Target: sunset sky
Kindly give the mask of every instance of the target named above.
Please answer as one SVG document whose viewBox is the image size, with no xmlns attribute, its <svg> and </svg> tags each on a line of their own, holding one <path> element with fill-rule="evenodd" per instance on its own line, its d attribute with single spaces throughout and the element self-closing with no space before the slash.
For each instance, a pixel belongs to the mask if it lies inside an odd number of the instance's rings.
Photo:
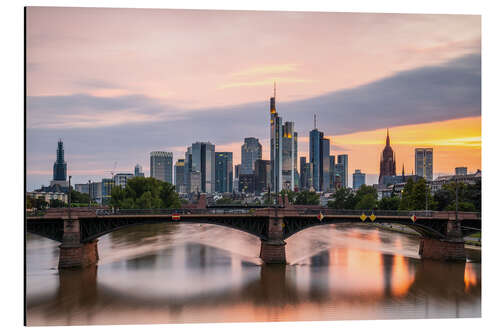
<svg viewBox="0 0 500 333">
<path fill-rule="evenodd" d="M 116 172 L 131 172 L 138 162 L 149 176 L 149 152 L 155 150 L 173 151 L 175 160 L 183 157 L 187 146 L 196 141 L 210 141 L 216 145 L 216 151 L 233 151 L 235 164 L 240 163 L 240 150 L 244 137 L 258 137 L 263 146 L 263 158 L 269 159 L 269 98 L 272 94 L 274 80 L 277 84 L 277 111 L 285 120 L 294 121 L 299 137 L 299 156 L 308 156 L 308 134 L 313 126 L 313 113 L 318 115 L 318 128 L 332 139 L 331 154 L 349 154 L 349 185 L 355 168 L 368 174 L 368 184 L 378 180 L 380 154 L 384 146 L 386 129 L 389 128 L 399 174 L 404 163 L 406 173 L 410 174 L 414 168 L 414 147 L 434 147 L 434 175 L 451 174 L 456 166 L 467 166 L 471 172 L 481 168 L 481 17 L 476 15 L 429 15 L 181 10 L 145 9 L 59 8 L 29 7 L 27 11 L 26 51 L 27 55 L 26 154 L 28 191 L 50 183 L 58 138 L 63 138 L 68 169 L 75 184 L 107 177 L 117 161 Z"/>
</svg>

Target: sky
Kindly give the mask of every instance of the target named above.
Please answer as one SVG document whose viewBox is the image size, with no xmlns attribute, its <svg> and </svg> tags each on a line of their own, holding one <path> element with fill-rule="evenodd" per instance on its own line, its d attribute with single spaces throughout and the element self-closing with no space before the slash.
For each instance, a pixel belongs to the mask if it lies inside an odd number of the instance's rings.
<svg viewBox="0 0 500 333">
<path fill-rule="evenodd" d="M 367 183 L 375 183 L 378 178 L 380 154 L 384 147 L 387 127 L 390 133 L 398 174 L 404 164 L 407 175 L 414 169 L 414 147 L 434 147 L 434 175 L 451 174 L 456 166 L 467 166 L 471 172 L 481 168 L 481 18 L 477 15 L 383 14 L 191 10 L 84 8 L 28 7 L 27 12 L 26 49 L 27 98 L 26 103 L 26 149 L 27 191 L 50 183 L 59 137 L 64 141 L 66 162 L 75 184 L 110 176 L 110 171 L 131 173 L 138 162 L 149 176 L 149 152 L 155 150 L 172 151 L 175 159 L 183 158 L 186 147 L 197 141 L 210 141 L 216 145 L 216 151 L 233 151 L 235 165 L 240 162 L 240 151 L 244 137 L 258 137 L 263 146 L 263 159 L 269 159 L 269 98 L 273 92 L 273 81 L 277 86 L 277 111 L 286 121 L 294 121 L 299 138 L 299 156 L 308 156 L 308 133 L 313 127 L 313 114 L 318 115 L 318 129 L 331 139 L 331 154 L 349 154 L 349 184 L 355 168 L 367 173 Z"/>
</svg>

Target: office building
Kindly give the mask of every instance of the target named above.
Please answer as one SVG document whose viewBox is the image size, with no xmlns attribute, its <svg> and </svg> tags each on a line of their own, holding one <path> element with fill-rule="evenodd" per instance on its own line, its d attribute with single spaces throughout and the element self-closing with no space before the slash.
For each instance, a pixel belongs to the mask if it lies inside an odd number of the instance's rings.
<svg viewBox="0 0 500 333">
<path fill-rule="evenodd" d="M 335 190 L 335 178 L 336 172 L 335 159 L 336 161 L 335 155 L 330 155 L 329 158 L 329 191 L 332 192 Z"/>
<path fill-rule="evenodd" d="M 262 160 L 260 159 L 255 161 L 255 168 L 254 166 L 255 171 L 254 173 L 255 177 L 254 181 L 255 189 L 255 193 L 259 194 L 265 192 L 267 192 L 270 187 L 271 169 L 271 165 L 269 160 Z"/>
<path fill-rule="evenodd" d="M 233 191 L 233 152 L 215 152 L 215 192 L 220 193 L 228 193 Z"/>
<path fill-rule="evenodd" d="M 433 180 L 433 148 L 415 148 L 415 171 L 416 175 L 424 178 L 429 181 Z"/>
<path fill-rule="evenodd" d="M 187 147 L 187 150 L 185 154 L 184 165 L 184 178 L 185 192 L 188 193 L 192 193 L 191 182 L 192 162 L 192 147 Z"/>
<path fill-rule="evenodd" d="M 241 167 L 240 174 L 253 174 L 254 170 L 255 161 L 258 159 L 262 159 L 262 145 L 260 144 L 258 139 L 253 137 L 249 137 L 244 139 L 244 143 L 241 147 Z"/>
<path fill-rule="evenodd" d="M 386 176 L 396 176 L 396 166 L 395 155 L 390 145 L 389 133 L 387 129 L 386 145 L 382 153 L 380 161 L 380 171 L 378 184 L 384 184 L 382 179 Z"/>
<path fill-rule="evenodd" d="M 174 172 L 175 188 L 178 193 L 186 193 L 186 187 L 184 179 L 184 174 L 185 160 L 183 159 L 178 159 L 175 164 L 174 167 Z"/>
<path fill-rule="evenodd" d="M 306 167 L 307 161 L 305 156 L 301 156 L 300 159 L 300 189 L 303 190 L 307 188 L 306 185 Z"/>
<path fill-rule="evenodd" d="M 144 175 L 143 170 L 141 165 L 137 164 L 136 164 L 134 168 L 134 177 L 144 177 Z"/>
<path fill-rule="evenodd" d="M 282 188 L 286 190 L 294 190 L 298 185 L 298 179 L 296 179 L 297 169 L 297 134 L 294 130 L 294 123 L 288 121 L 283 125 L 282 132 L 283 133 L 282 140 L 282 168 L 281 172 L 282 178 Z"/>
<path fill-rule="evenodd" d="M 455 170 L 455 175 L 458 176 L 466 176 L 467 174 L 467 167 L 456 167 Z"/>
<path fill-rule="evenodd" d="M 274 85 L 274 96 L 270 98 L 270 152 L 271 174 L 271 182 L 272 192 L 280 192 L 282 189 L 282 150 L 283 146 L 282 141 L 283 133 L 282 118 L 278 114 L 276 110 L 276 85 Z"/>
<path fill-rule="evenodd" d="M 191 192 L 212 193 L 215 191 L 215 146 L 209 142 L 197 142 L 192 144 L 191 149 L 191 180 Z"/>
<path fill-rule="evenodd" d="M 166 182 L 173 184 L 172 174 L 173 172 L 173 155 L 171 152 L 159 151 L 155 151 L 150 153 L 150 177 Z"/>
<path fill-rule="evenodd" d="M 353 174 L 353 188 L 355 189 L 359 189 L 361 186 L 366 184 L 366 174 L 361 172 L 362 171 L 358 169 L 357 168 Z"/>
<path fill-rule="evenodd" d="M 75 184 L 74 186 L 74 190 L 81 193 L 88 194 L 89 194 L 89 183 L 85 183 L 81 184 Z"/>
<path fill-rule="evenodd" d="M 101 194 L 100 203 L 104 205 L 110 204 L 109 203 L 111 199 L 111 193 L 112 189 L 115 185 L 115 183 L 113 179 L 107 178 L 103 178 L 101 181 Z M 128 174 L 132 176 L 134 175 L 130 174 Z"/>
<path fill-rule="evenodd" d="M 337 156 L 337 162 L 335 165 L 335 170 L 336 176 L 340 177 L 335 181 L 339 182 L 340 180 L 340 184 L 336 185 L 336 188 L 344 188 L 348 187 L 348 155 L 344 154 L 342 154 Z"/>
<path fill-rule="evenodd" d="M 330 140 L 324 137 L 324 133 L 319 131 L 316 127 L 316 115 L 315 118 L 315 128 L 309 132 L 309 163 L 311 164 L 312 184 L 314 190 L 326 192 L 330 187 Z"/>
<path fill-rule="evenodd" d="M 121 188 L 125 188 L 128 180 L 129 179 L 134 177 L 134 174 L 128 173 L 118 173 L 113 176 L 113 181 L 115 185 L 116 186 L 120 186 Z"/>
<path fill-rule="evenodd" d="M 253 174 L 240 174 L 239 177 L 239 192 L 248 194 L 255 193 L 255 175 Z"/>
</svg>

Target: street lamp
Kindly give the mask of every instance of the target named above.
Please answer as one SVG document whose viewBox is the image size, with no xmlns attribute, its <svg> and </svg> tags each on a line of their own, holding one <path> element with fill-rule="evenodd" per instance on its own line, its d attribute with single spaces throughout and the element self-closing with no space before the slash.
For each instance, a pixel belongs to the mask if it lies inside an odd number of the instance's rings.
<svg viewBox="0 0 500 333">
<path fill-rule="evenodd" d="M 91 180 L 89 180 L 88 183 L 88 187 L 89 203 L 89 210 L 91 207 Z"/>
<path fill-rule="evenodd" d="M 69 178 L 68 197 L 68 218 L 71 219 L 71 180 L 72 176 L 70 174 Z"/>
</svg>

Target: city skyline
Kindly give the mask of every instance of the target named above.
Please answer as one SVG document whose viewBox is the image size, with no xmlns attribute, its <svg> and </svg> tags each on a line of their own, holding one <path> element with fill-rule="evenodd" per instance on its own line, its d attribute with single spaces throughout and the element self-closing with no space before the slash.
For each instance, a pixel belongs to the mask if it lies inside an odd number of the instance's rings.
<svg viewBox="0 0 500 333">
<path fill-rule="evenodd" d="M 267 101 L 274 79 L 278 84 L 277 100 L 280 116 L 294 122 L 298 137 L 298 156 L 308 156 L 308 133 L 312 127 L 312 114 L 317 113 L 326 138 L 331 138 L 330 155 L 349 154 L 349 176 L 358 168 L 367 174 L 367 184 L 374 183 L 370 176 L 378 173 L 378 155 L 382 149 L 374 149 L 374 145 L 383 146 L 385 127 L 391 128 L 391 144 L 397 156 L 396 171 L 404 164 L 409 175 L 412 171 L 414 147 L 434 148 L 434 175 L 452 174 L 455 167 L 465 165 L 471 172 L 481 168 L 480 37 L 480 17 L 474 16 L 373 14 L 237 12 L 231 19 L 242 23 L 237 29 L 248 29 L 248 21 L 265 21 L 269 16 L 281 23 L 266 42 L 278 45 L 275 54 L 249 59 L 264 48 L 264 41 L 254 39 L 246 46 L 230 36 L 229 41 L 236 51 L 215 64 L 225 76 L 212 75 L 201 68 L 200 81 L 188 86 L 192 73 L 188 71 L 184 78 L 174 75 L 172 81 L 162 81 L 153 73 L 140 72 L 141 63 L 150 59 L 146 53 L 138 51 L 133 59 L 130 49 L 148 46 L 149 40 L 140 41 L 138 24 L 154 18 L 156 11 L 169 18 L 182 14 L 182 20 L 197 19 L 200 25 L 178 34 L 170 27 L 161 25 L 161 31 L 180 39 L 198 31 L 204 22 L 213 22 L 205 28 L 215 45 L 224 39 L 218 21 L 230 18 L 225 12 L 154 10 L 119 10 L 115 16 L 130 19 L 130 28 L 121 24 L 105 10 L 70 8 L 59 9 L 29 8 L 27 34 L 27 189 L 32 190 L 50 181 L 54 142 L 61 136 L 65 144 L 65 158 L 74 183 L 109 177 L 106 172 L 117 161 L 117 172 L 131 172 L 135 164 L 148 165 L 149 152 L 157 150 L 173 152 L 173 161 L 183 157 L 187 146 L 196 141 L 212 141 L 218 151 L 233 152 L 233 165 L 239 164 L 241 142 L 244 137 L 257 137 L 261 143 L 263 159 L 269 159 L 268 108 Z M 286 52 L 305 36 L 294 37 L 282 25 L 294 31 L 307 24 L 330 31 L 341 28 L 363 45 L 370 46 L 373 40 L 361 38 L 360 31 L 376 22 L 380 23 L 371 36 L 374 41 L 398 27 L 400 32 L 390 41 L 383 41 L 389 59 L 382 60 L 368 51 L 361 52 L 351 59 L 356 45 L 327 49 L 315 38 L 307 42 L 308 52 Z M 115 71 L 126 63 L 111 64 L 109 55 L 121 51 L 135 66 L 127 67 L 134 81 L 147 83 L 140 87 L 132 86 Z M 102 42 L 117 28 L 137 29 L 128 40 L 118 39 L 115 51 L 106 48 Z M 90 12 L 94 15 L 95 25 L 87 31 L 75 31 L 79 21 Z M 49 51 L 70 45 L 75 47 L 63 61 Z M 313 54 L 321 58 L 336 55 L 326 68 L 318 69 Z M 176 62 L 170 57 L 161 62 L 162 73 L 167 73 Z M 105 74 L 81 69 L 96 65 L 96 55 Z M 343 41 L 342 36 L 335 32 L 324 37 L 333 43 Z M 188 52 L 193 45 L 187 42 L 179 46 L 179 52 Z M 95 54 L 77 53 L 81 46 L 89 47 Z M 199 45 L 203 52 L 212 52 L 212 45 Z M 413 49 L 415 55 L 403 61 L 403 54 Z M 67 27 L 66 34 L 61 34 L 56 27 L 63 24 Z M 187 68 L 196 68 L 189 57 L 185 60 Z M 158 87 L 173 87 L 164 96 Z M 60 71 L 69 66 L 76 69 L 74 73 Z M 97 36 L 94 29 L 101 29 L 105 34 Z M 210 86 L 219 87 L 216 91 L 202 89 Z M 437 25 L 448 28 L 434 31 Z M 159 46 L 158 55 L 164 52 Z M 349 70 L 356 75 L 346 75 Z"/>
</svg>

